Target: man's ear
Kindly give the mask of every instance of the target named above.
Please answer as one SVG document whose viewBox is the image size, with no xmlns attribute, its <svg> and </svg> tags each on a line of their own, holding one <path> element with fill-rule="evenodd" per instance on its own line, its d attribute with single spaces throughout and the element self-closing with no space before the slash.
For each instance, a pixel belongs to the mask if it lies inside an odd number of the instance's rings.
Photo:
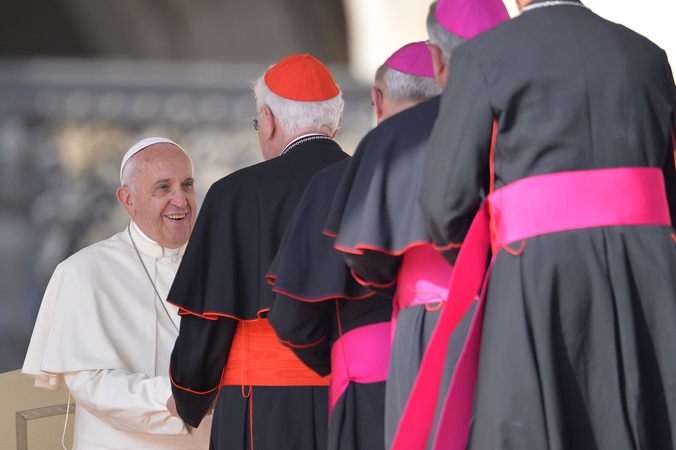
<svg viewBox="0 0 676 450">
<path fill-rule="evenodd" d="M 342 114 L 341 114 L 338 125 L 334 132 L 332 133 L 330 137 L 334 140 L 339 130 L 342 123 Z"/>
<path fill-rule="evenodd" d="M 371 96 L 377 123 L 380 123 L 383 113 L 383 97 L 380 92 L 376 86 L 371 86 Z"/>
<path fill-rule="evenodd" d="M 129 216 L 134 219 L 136 212 L 131 192 L 129 188 L 125 186 L 122 186 L 117 189 L 116 194 L 118 200 L 122 205 Z"/>
<path fill-rule="evenodd" d="M 271 110 L 267 105 L 263 105 L 261 113 L 261 118 L 265 123 L 262 130 L 267 141 L 271 140 L 277 130 L 275 126 L 275 119 L 273 114 Z"/>
<path fill-rule="evenodd" d="M 441 50 L 437 45 L 429 43 L 427 46 L 430 52 L 434 71 L 434 76 L 437 83 L 442 89 L 445 87 L 446 80 L 448 73 L 449 67 L 445 59 Z"/>
</svg>

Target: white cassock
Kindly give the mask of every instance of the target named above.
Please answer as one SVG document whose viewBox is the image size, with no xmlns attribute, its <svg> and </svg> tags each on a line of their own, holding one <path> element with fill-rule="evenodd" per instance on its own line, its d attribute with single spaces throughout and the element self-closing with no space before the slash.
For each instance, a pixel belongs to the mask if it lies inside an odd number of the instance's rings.
<svg viewBox="0 0 676 450">
<path fill-rule="evenodd" d="M 69 257 L 56 268 L 44 295 L 22 371 L 35 379 L 35 386 L 50 389 L 69 388 L 76 402 L 74 449 L 208 449 L 211 424 L 211 415 L 190 436 L 181 419 L 171 416 L 166 408 L 166 401 L 172 395 L 168 371 L 170 356 L 178 331 L 180 318 L 175 307 L 164 302 L 186 246 L 176 250 L 163 248 L 146 237 L 132 223 L 129 229 L 148 273 L 144 269 L 134 248 L 127 229 L 106 240 L 94 244 Z M 150 278 L 154 282 L 162 300 L 158 298 Z"/>
</svg>

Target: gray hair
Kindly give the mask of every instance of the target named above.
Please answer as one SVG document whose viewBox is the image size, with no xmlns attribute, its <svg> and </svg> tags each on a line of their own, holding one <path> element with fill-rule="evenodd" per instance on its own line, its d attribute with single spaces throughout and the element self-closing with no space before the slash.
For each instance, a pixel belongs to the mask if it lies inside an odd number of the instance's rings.
<svg viewBox="0 0 676 450">
<path fill-rule="evenodd" d="M 135 185 L 135 181 L 137 170 L 136 158 L 131 157 L 126 163 L 123 169 L 121 180 L 121 186 L 127 187 L 134 191 L 136 187 Z"/>
<path fill-rule="evenodd" d="M 439 47 L 446 61 L 446 63 L 450 65 L 451 57 L 454 49 L 467 40 L 450 32 L 441 25 L 437 19 L 435 12 L 438 1 L 434 1 L 430 6 L 427 18 L 427 29 L 429 38 L 431 43 Z"/>
<path fill-rule="evenodd" d="M 257 112 L 261 109 L 263 105 L 267 105 L 278 120 L 285 133 L 293 135 L 302 130 L 319 130 L 324 126 L 328 127 L 331 133 L 337 131 L 341 121 L 344 105 L 341 91 L 336 97 L 328 100 L 311 102 L 290 100 L 279 96 L 270 90 L 265 82 L 263 75 L 252 83 L 252 87 L 255 97 Z"/>
<path fill-rule="evenodd" d="M 395 102 L 409 101 L 420 102 L 441 94 L 442 90 L 434 78 L 422 76 L 417 76 L 404 73 L 383 64 L 377 69 L 375 79 L 376 83 L 382 83 L 387 91 L 389 97 Z"/>
</svg>

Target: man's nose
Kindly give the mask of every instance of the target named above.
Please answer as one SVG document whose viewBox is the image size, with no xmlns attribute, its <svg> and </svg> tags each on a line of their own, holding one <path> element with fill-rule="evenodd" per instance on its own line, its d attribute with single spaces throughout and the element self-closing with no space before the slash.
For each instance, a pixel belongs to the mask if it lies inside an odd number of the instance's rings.
<svg viewBox="0 0 676 450">
<path fill-rule="evenodd" d="M 171 200 L 171 204 L 178 207 L 183 207 L 187 204 L 187 200 L 186 195 L 181 189 L 174 189 L 172 193 Z"/>
</svg>

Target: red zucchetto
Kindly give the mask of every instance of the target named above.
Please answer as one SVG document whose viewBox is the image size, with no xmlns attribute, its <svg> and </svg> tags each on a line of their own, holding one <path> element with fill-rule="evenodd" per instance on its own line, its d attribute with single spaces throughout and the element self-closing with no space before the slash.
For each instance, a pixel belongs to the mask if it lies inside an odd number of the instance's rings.
<svg viewBox="0 0 676 450">
<path fill-rule="evenodd" d="M 336 97 L 340 92 L 328 69 L 318 60 L 309 54 L 294 54 L 286 57 L 270 68 L 264 76 L 265 83 L 272 92 L 281 97 L 296 101 L 324 101 Z"/>
</svg>

